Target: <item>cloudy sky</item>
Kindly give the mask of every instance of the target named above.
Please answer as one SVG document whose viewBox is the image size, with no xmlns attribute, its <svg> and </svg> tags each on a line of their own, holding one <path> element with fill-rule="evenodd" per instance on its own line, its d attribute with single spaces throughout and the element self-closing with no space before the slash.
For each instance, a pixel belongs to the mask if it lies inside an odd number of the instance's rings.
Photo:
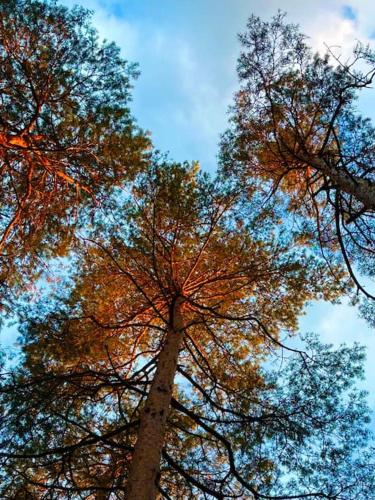
<svg viewBox="0 0 375 500">
<path fill-rule="evenodd" d="M 267 20 L 280 9 L 287 11 L 289 20 L 300 24 L 303 32 L 310 37 L 311 44 L 316 50 L 324 51 L 325 44 L 337 46 L 343 55 L 348 54 L 356 39 L 375 45 L 375 2 L 371 0 L 359 0 L 348 3 L 337 0 L 285 0 L 283 2 L 272 0 L 156 0 L 78 0 L 79 4 L 94 11 L 94 23 L 102 37 L 115 41 L 121 47 L 124 58 L 138 63 L 141 74 L 134 88 L 133 112 L 142 127 L 151 131 L 154 143 L 161 151 L 168 151 L 174 160 L 199 160 L 203 169 L 215 170 L 218 139 L 227 122 L 227 110 L 237 85 L 235 69 L 239 46 L 236 34 L 244 30 L 248 16 L 253 13 Z M 366 386 L 370 391 L 375 375 L 375 335 L 358 316 L 358 312 L 344 302 L 340 305 L 312 304 L 301 321 L 301 331 L 316 331 L 324 341 L 336 343 L 357 341 L 368 346 L 367 379 Z M 361 99 L 359 105 L 367 115 L 375 117 L 375 96 L 370 90 Z M 375 394 L 368 399 L 375 410 Z M 78 1 L 63 0 L 64 4 L 71 6 Z"/>
</svg>

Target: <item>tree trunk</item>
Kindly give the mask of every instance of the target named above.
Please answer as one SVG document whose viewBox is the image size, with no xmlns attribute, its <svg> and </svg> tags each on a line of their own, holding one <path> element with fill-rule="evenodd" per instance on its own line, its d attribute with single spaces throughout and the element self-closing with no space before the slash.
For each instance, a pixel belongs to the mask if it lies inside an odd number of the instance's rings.
<svg viewBox="0 0 375 500">
<path fill-rule="evenodd" d="M 184 336 L 184 327 L 181 312 L 182 297 L 178 297 L 171 308 L 170 321 L 166 339 L 158 358 L 156 372 L 144 407 L 141 415 L 138 436 L 133 455 L 127 486 L 127 500 L 153 500 L 157 497 L 161 455 L 164 442 L 166 423 L 169 411 L 179 352 Z"/>
<path fill-rule="evenodd" d="M 360 178 L 356 176 L 352 176 L 344 170 L 336 167 L 331 167 L 327 162 L 322 159 L 316 158 L 307 158 L 305 161 L 318 170 L 328 176 L 339 189 L 351 195 L 364 205 L 367 210 L 375 210 L 375 185 L 369 180 Z"/>
</svg>

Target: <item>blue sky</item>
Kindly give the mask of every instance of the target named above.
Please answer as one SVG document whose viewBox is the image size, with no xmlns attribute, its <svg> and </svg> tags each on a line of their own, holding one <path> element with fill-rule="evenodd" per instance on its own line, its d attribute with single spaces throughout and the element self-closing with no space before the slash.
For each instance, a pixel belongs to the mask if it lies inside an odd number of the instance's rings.
<svg viewBox="0 0 375 500">
<path fill-rule="evenodd" d="M 214 169 L 219 134 L 225 129 L 227 117 L 226 113 L 237 85 L 235 68 L 239 47 L 236 34 L 245 28 L 247 18 L 252 12 L 266 18 L 272 16 L 280 8 L 288 12 L 289 19 L 300 24 L 316 49 L 324 50 L 324 43 L 341 46 L 340 51 L 345 55 L 356 39 L 368 41 L 375 32 L 375 24 L 370 21 L 375 18 L 375 7 L 367 0 L 348 3 L 335 0 L 285 1 L 265 0 L 261 2 L 254 0 L 79 0 L 79 4 L 94 10 L 94 22 L 103 37 L 117 42 L 127 60 L 139 62 L 142 77 L 135 84 L 133 110 L 141 126 L 152 131 L 155 144 L 163 151 L 169 150 L 175 160 L 199 159 L 203 167 L 210 170 Z M 63 0 L 68 5 L 74 5 L 78 0 Z M 365 108 L 369 109 L 367 97 Z"/>
<path fill-rule="evenodd" d="M 311 43 L 316 50 L 324 50 L 324 44 L 340 46 L 336 49 L 345 56 L 356 40 L 375 43 L 375 2 L 364 0 L 348 3 L 335 0 L 283 1 L 265 0 L 261 3 L 256 0 L 125 0 L 115 1 L 93 0 L 65 1 L 61 2 L 70 6 L 76 3 L 94 10 L 94 23 L 102 37 L 115 41 L 121 48 L 125 58 L 139 63 L 141 74 L 134 88 L 132 109 L 141 127 L 151 131 L 154 144 L 163 151 L 169 151 L 172 158 L 178 160 L 199 160 L 203 169 L 215 170 L 218 139 L 227 124 L 227 110 L 237 85 L 235 68 L 239 47 L 236 34 L 245 28 L 247 18 L 252 12 L 267 19 L 280 8 L 287 11 L 290 21 L 299 23 L 303 31 L 311 37 Z M 342 305 L 312 304 L 301 321 L 301 331 L 316 331 L 325 342 L 341 343 L 357 341 L 368 346 L 367 378 L 366 387 L 371 391 L 371 384 L 375 377 L 375 335 L 358 316 L 358 312 L 344 301 Z M 367 115 L 375 117 L 374 93 L 368 92 L 360 101 L 360 106 Z M 370 404 L 375 410 L 375 395 L 370 395 Z"/>
</svg>

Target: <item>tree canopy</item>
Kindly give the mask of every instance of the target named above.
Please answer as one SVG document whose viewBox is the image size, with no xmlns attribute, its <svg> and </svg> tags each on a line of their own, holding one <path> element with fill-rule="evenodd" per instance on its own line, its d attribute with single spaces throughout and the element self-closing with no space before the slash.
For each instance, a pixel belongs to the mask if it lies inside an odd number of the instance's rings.
<svg viewBox="0 0 375 500">
<path fill-rule="evenodd" d="M 306 352 L 291 348 L 292 357 L 282 371 L 262 369 L 265 360 L 276 355 L 282 344 L 281 334 L 297 330 L 297 319 L 306 301 L 322 296 L 333 301 L 341 291 L 324 266 L 293 242 L 293 236 L 275 230 L 274 214 L 254 199 L 251 203 L 197 172 L 197 167 L 158 161 L 137 179 L 130 194 L 111 198 L 80 251 L 81 266 L 65 298 L 58 297 L 44 309 L 41 303 L 25 313 L 24 365 L 4 379 L 2 404 L 4 413 L 2 451 L 4 478 L 3 496 L 31 494 L 39 498 L 85 498 L 94 494 L 99 498 L 154 498 L 158 490 L 164 498 L 244 498 L 300 498 L 350 498 L 354 492 L 364 499 L 372 484 L 371 465 L 362 463 L 359 454 L 366 449 L 368 412 L 362 395 L 353 388 L 354 379 L 361 373 L 362 350 L 358 348 L 333 351 L 310 338 Z M 347 472 L 352 465 L 357 470 L 355 480 Z M 239 213 L 246 224 L 237 224 Z"/>
<path fill-rule="evenodd" d="M 82 203 L 94 205 L 100 203 L 105 193 L 131 176 L 145 165 L 145 152 L 149 141 L 135 125 L 129 111 L 131 81 L 136 75 L 135 67 L 124 61 L 114 43 L 99 42 L 98 35 L 91 25 L 89 12 L 80 8 L 70 10 L 51 1 L 23 0 L 5 0 L 0 5 L 0 95 L 1 108 L 0 129 L 0 166 L 1 172 L 0 195 L 0 279 L 7 287 L 23 278 L 43 254 L 50 256 L 55 252 L 62 252 L 70 226 L 77 220 L 77 209 Z"/>
<path fill-rule="evenodd" d="M 149 139 L 135 125 L 128 108 L 133 67 L 123 61 L 115 44 L 100 42 L 85 10 L 62 8 L 53 1 L 9 0 L 0 4 L 0 95 L 4 112 L 0 119 L 1 209 L 0 213 L 2 280 L 8 288 L 39 268 L 38 295 L 24 287 L 16 306 L 21 336 L 17 360 L 8 360 L 4 353 L 0 385 L 0 496 L 5 499 L 126 499 L 133 500 L 214 498 L 367 500 L 375 489 L 375 473 L 366 394 L 355 386 L 363 374 L 364 349 L 357 345 L 334 349 L 311 334 L 289 343 L 298 332 L 298 321 L 307 303 L 319 299 L 336 302 L 348 290 L 345 266 L 356 282 L 351 263 L 362 254 L 371 263 L 373 230 L 371 126 L 356 115 L 352 104 L 355 89 L 370 84 L 373 74 L 352 73 L 351 67 L 331 67 L 327 59 L 312 56 L 297 28 L 286 24 L 280 14 L 270 24 L 250 17 L 239 67 L 245 86 L 237 95 L 232 128 L 223 138 L 219 175 L 213 178 L 201 172 L 198 163 L 178 163 L 149 148 Z M 36 265 L 38 258 L 55 259 L 47 273 Z M 356 54 L 372 64 L 371 52 L 359 47 Z M 314 241 L 320 242 L 322 253 L 315 252 Z M 340 248 L 344 262 L 336 258 Z"/>
<path fill-rule="evenodd" d="M 356 105 L 358 92 L 371 86 L 375 75 L 375 54 L 367 47 L 359 44 L 354 48 L 352 60 L 343 61 L 330 50 L 323 56 L 313 54 L 298 26 L 286 23 L 284 14 L 279 13 L 269 23 L 254 16 L 250 17 L 246 30 L 240 37 L 242 52 L 238 61 L 238 73 L 241 83 L 232 111 L 232 126 L 223 137 L 221 155 L 223 171 L 251 183 L 257 179 L 268 185 L 269 193 L 283 192 L 289 201 L 289 211 L 303 216 L 303 231 L 306 241 L 318 242 L 329 259 L 329 252 L 340 250 L 351 277 L 358 288 L 371 299 L 371 293 L 359 281 L 353 268 L 353 263 L 369 276 L 374 275 L 374 221 L 375 199 L 374 130 L 370 121 L 359 114 Z M 307 223 L 314 220 L 314 225 Z"/>
</svg>

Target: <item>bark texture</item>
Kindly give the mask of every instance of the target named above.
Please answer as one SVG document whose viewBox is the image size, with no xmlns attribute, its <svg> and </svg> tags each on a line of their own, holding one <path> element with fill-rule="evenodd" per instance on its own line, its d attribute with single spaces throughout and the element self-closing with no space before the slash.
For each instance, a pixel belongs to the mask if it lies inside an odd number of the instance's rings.
<svg viewBox="0 0 375 500">
<path fill-rule="evenodd" d="M 178 297 L 171 308 L 170 323 L 165 342 L 159 355 L 156 372 L 140 419 L 140 426 L 129 475 L 126 499 L 131 500 L 155 500 L 158 494 L 158 484 L 161 455 L 164 442 L 166 423 L 169 411 L 173 388 L 173 383 L 176 371 L 179 351 L 184 337 L 184 327 L 181 311 L 182 297 Z"/>
<path fill-rule="evenodd" d="M 329 177 L 337 186 L 340 190 L 345 192 L 352 196 L 362 203 L 367 210 L 375 210 L 375 185 L 369 180 L 360 178 L 356 176 L 352 176 L 344 170 L 336 167 L 332 167 L 325 161 L 321 159 L 308 159 L 307 162 L 311 164 L 311 166 L 322 172 Z"/>
</svg>

